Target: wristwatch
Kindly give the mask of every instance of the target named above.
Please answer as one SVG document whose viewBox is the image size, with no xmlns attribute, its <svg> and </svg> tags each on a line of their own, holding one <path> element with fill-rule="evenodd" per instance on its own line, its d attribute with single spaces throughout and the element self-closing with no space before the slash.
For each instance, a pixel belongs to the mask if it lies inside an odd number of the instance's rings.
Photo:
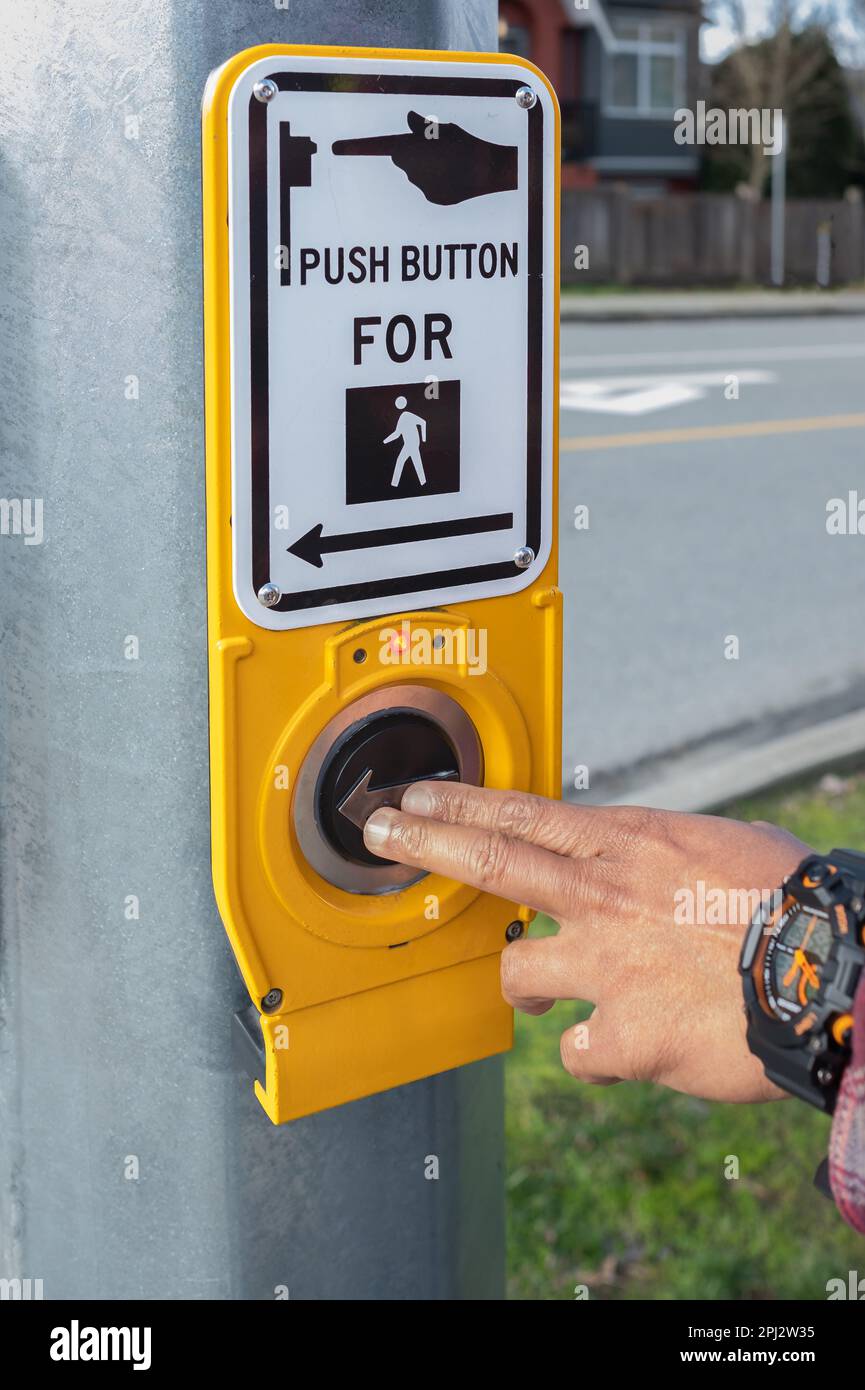
<svg viewBox="0 0 865 1390">
<path fill-rule="evenodd" d="M 865 854 L 837 848 L 827 856 L 809 855 L 784 882 L 775 899 L 757 909 L 746 934 L 739 965 L 743 980 L 749 1048 L 763 1063 L 767 1077 L 784 1090 L 831 1114 L 834 1109 L 841 1077 L 850 1056 L 853 1024 L 853 1003 L 865 959 L 862 928 L 865 921 Z"/>
</svg>

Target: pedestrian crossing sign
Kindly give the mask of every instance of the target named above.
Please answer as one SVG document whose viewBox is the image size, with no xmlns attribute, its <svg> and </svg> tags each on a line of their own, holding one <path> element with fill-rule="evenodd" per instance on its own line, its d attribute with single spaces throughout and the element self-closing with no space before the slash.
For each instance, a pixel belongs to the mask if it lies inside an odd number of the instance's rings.
<svg viewBox="0 0 865 1390">
<path fill-rule="evenodd" d="M 554 369 L 556 108 L 547 83 L 519 62 L 329 53 L 257 56 L 235 79 L 228 102 L 232 517 L 233 583 L 238 606 L 256 625 L 277 630 L 524 590 L 543 572 L 551 547 Z"/>
</svg>

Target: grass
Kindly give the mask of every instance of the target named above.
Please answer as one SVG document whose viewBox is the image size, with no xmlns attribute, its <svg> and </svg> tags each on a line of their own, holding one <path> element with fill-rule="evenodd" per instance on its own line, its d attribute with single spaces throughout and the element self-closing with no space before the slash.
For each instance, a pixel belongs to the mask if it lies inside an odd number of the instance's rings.
<svg viewBox="0 0 865 1390">
<path fill-rule="evenodd" d="M 559 1038 L 564 1029 L 590 1012 L 589 1006 L 560 1003 L 544 1018 L 517 1017 L 515 1048 L 507 1063 L 507 1117 L 509 1292 L 512 1299 L 573 1300 L 576 1285 L 586 1285 L 593 1299 L 825 1299 L 827 1279 L 865 1268 L 865 1243 L 844 1225 L 833 1206 L 812 1187 L 813 1172 L 825 1152 L 830 1121 L 814 1109 L 794 1101 L 761 1106 L 730 1106 L 699 1101 L 640 1083 L 597 1089 L 573 1081 L 560 1067 Z M 865 846 L 865 771 L 759 797 L 729 809 L 728 815 L 779 822 L 818 849 Z M 740 1178 L 728 1181 L 723 1169 L 729 1155 L 738 1157 Z M 551 923 L 540 921 L 532 933 L 554 930 Z"/>
</svg>

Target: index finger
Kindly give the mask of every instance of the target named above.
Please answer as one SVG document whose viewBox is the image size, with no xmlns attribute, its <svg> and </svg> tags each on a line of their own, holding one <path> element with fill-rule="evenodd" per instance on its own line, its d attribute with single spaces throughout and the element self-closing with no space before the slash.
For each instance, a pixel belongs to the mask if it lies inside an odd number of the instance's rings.
<svg viewBox="0 0 865 1390">
<path fill-rule="evenodd" d="M 578 807 L 524 792 L 498 790 L 452 781 L 421 781 L 408 786 L 402 798 L 402 809 L 409 814 L 426 817 L 452 825 L 456 824 L 494 831 L 509 837 L 530 842 L 560 855 L 583 857 L 597 856 L 609 844 L 615 811 L 626 813 L 626 808 Z"/>
<path fill-rule="evenodd" d="M 588 872 L 588 861 L 570 860 L 540 847 L 484 828 L 449 824 L 412 815 L 390 808 L 380 808 L 369 817 L 364 828 L 364 843 L 373 854 L 435 872 L 506 899 L 558 917 L 571 911 L 577 888 Z"/>
<path fill-rule="evenodd" d="M 406 141 L 411 141 L 412 135 L 400 134 L 371 137 L 359 137 L 335 141 L 332 146 L 332 152 L 336 155 L 373 156 L 385 156 L 392 157 Z"/>
</svg>

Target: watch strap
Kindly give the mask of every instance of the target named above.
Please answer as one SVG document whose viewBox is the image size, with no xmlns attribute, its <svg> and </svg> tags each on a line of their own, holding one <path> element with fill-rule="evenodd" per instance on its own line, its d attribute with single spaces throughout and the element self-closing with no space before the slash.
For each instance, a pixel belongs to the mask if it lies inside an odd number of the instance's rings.
<svg viewBox="0 0 865 1390">
<path fill-rule="evenodd" d="M 835 848 L 825 857 L 838 868 L 852 874 L 865 885 L 865 855 L 857 851 L 843 848 Z"/>
</svg>

